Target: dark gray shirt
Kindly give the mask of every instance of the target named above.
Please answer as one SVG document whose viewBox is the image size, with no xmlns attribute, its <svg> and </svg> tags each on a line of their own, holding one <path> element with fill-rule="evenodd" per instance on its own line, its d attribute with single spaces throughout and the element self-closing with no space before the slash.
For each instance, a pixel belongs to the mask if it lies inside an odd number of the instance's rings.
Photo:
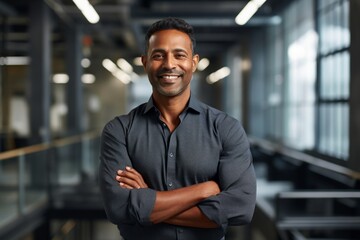
<svg viewBox="0 0 360 240">
<path fill-rule="evenodd" d="M 160 119 L 160 113 L 154 105 L 152 99 L 136 108 L 128 114 L 117 117 L 111 121 L 105 126 L 102 134 L 99 172 L 100 186 L 103 196 L 106 212 L 109 220 L 118 225 L 121 234 L 125 240 L 141 240 L 145 239 L 168 240 L 220 240 L 224 235 L 228 225 L 240 225 L 249 223 L 252 217 L 255 205 L 256 189 L 256 181 L 247 137 L 239 121 L 218 110 L 206 105 L 191 97 L 187 107 L 180 116 L 181 121 L 177 128 L 171 133 L 165 124 Z M 165 191 L 200 183 L 209 180 L 214 180 L 220 185 L 221 193 L 200 202 L 198 206 L 207 217 L 219 224 L 220 228 L 212 229 L 206 229 L 178 226 L 166 224 L 151 224 L 150 217 L 155 201 L 156 191 Z M 143 177 L 149 188 L 128 190 L 121 188 L 115 178 L 117 170 L 124 168 L 130 166 L 136 169 Z"/>
</svg>

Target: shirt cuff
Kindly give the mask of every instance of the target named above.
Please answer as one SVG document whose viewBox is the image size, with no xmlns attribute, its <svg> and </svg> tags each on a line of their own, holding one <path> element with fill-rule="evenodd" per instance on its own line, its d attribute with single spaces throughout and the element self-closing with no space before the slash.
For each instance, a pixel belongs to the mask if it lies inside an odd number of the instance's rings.
<svg viewBox="0 0 360 240">
<path fill-rule="evenodd" d="M 222 217 L 222 215 L 220 209 L 220 204 L 219 200 L 217 196 L 213 196 L 206 199 L 199 203 L 198 206 L 204 215 L 205 215 L 211 220 L 218 224 L 222 229 L 224 233 L 225 233 L 228 226 L 228 222 L 226 218 Z"/>
<path fill-rule="evenodd" d="M 148 226 L 153 224 L 150 219 L 150 216 L 153 210 L 156 198 L 156 191 L 152 189 L 148 188 L 144 188 L 142 189 L 132 189 L 130 192 L 130 214 L 135 218 L 136 218 L 139 223 L 144 226 Z"/>
</svg>

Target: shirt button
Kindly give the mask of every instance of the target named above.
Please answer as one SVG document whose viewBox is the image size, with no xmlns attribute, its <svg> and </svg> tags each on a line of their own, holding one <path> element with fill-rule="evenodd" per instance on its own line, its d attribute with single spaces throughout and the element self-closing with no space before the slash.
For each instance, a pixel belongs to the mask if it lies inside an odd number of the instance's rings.
<svg viewBox="0 0 360 240">
<path fill-rule="evenodd" d="M 172 158 L 174 155 L 175 154 L 171 153 L 168 155 Z"/>
<path fill-rule="evenodd" d="M 173 185 L 173 183 L 171 182 L 167 185 L 170 187 L 174 186 Z"/>
</svg>

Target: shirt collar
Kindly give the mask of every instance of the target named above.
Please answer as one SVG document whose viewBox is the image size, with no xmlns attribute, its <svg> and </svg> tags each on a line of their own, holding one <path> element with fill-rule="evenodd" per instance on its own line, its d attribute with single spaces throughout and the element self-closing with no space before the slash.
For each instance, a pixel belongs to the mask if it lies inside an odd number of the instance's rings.
<svg viewBox="0 0 360 240">
<path fill-rule="evenodd" d="M 185 110 L 192 110 L 198 113 L 200 113 L 201 109 L 200 103 L 196 98 L 192 96 L 192 94 L 191 93 L 190 99 L 188 103 L 188 105 Z M 156 109 L 156 106 L 154 104 L 152 96 L 151 96 L 146 104 L 145 111 L 144 109 L 144 114 L 148 113 L 150 110 L 155 109 Z"/>
<path fill-rule="evenodd" d="M 198 113 L 202 112 L 201 111 L 201 105 L 199 101 L 196 97 L 194 97 L 191 95 L 187 109 L 190 109 Z"/>
<path fill-rule="evenodd" d="M 152 96 L 151 96 L 148 101 L 145 108 L 144 113 L 144 114 L 148 113 L 151 109 L 156 109 L 155 105 L 154 105 Z"/>
</svg>

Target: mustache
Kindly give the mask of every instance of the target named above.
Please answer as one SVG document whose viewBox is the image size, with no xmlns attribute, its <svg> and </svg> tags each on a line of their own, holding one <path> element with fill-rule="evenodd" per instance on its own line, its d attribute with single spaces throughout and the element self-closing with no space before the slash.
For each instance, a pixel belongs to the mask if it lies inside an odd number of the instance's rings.
<svg viewBox="0 0 360 240">
<path fill-rule="evenodd" d="M 158 77 L 160 75 L 168 74 L 179 75 L 183 75 L 184 73 L 185 72 L 174 69 L 168 70 L 170 69 L 160 69 L 157 73 Z"/>
</svg>

